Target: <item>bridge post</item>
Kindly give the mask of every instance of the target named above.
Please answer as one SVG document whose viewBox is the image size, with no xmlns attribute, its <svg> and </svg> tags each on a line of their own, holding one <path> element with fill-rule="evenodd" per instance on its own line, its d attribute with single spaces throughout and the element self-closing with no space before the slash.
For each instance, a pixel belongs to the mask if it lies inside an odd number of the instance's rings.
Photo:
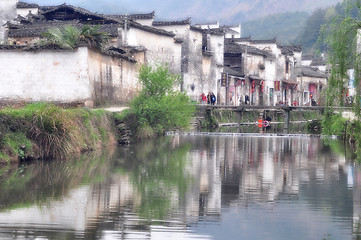
<svg viewBox="0 0 361 240">
<path fill-rule="evenodd" d="M 290 115 L 291 109 L 288 107 L 286 107 L 282 110 L 284 110 L 284 130 L 287 130 L 288 132 L 290 120 Z"/>
<path fill-rule="evenodd" d="M 242 117 L 242 113 L 244 109 L 244 107 L 242 106 L 237 106 L 236 113 L 237 111 L 238 117 L 238 122 L 237 124 L 238 132 L 240 132 L 241 121 Z"/>
</svg>

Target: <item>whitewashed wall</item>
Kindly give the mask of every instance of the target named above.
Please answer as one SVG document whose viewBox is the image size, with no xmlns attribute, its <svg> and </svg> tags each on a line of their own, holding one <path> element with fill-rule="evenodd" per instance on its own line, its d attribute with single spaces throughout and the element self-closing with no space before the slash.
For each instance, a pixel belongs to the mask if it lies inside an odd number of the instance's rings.
<svg viewBox="0 0 361 240">
<path fill-rule="evenodd" d="M 140 64 L 133 63 L 117 57 L 106 56 L 94 51 L 89 51 L 88 61 L 89 67 L 89 79 L 91 83 L 92 94 L 92 98 L 96 105 L 100 105 L 112 103 L 127 103 L 136 96 L 137 93 L 140 88 L 138 77 L 139 68 Z"/>
<path fill-rule="evenodd" d="M 91 91 L 89 81 L 87 77 L 87 48 L 82 48 L 77 51 L 54 51 L 46 50 L 39 52 L 13 51 L 0 51 L 0 70 L 1 74 L 0 83 L 0 100 L 14 100 L 37 101 L 47 101 L 70 102 L 83 101 L 91 98 Z"/>
<path fill-rule="evenodd" d="M 106 56 L 88 49 L 87 47 L 81 47 L 75 51 L 65 51 L 43 50 L 35 52 L 8 50 L 0 50 L 0 101 L 6 101 L 10 102 L 19 101 L 25 101 L 29 102 L 38 101 L 67 103 L 91 101 L 99 104 L 108 103 L 127 103 L 134 97 L 138 89 L 138 73 L 139 65 L 120 58 Z"/>
<path fill-rule="evenodd" d="M 208 71 L 206 70 L 210 68 L 210 59 L 204 59 L 202 52 L 202 33 L 198 31 L 190 30 L 185 38 L 183 45 L 183 50 L 182 54 L 183 60 L 183 89 L 189 96 L 195 100 L 198 100 L 201 93 L 211 91 L 208 81 L 204 77 L 203 71 Z M 209 68 L 206 65 L 209 64 Z"/>
<path fill-rule="evenodd" d="M 127 45 L 134 46 L 142 46 L 146 48 L 146 55 L 145 60 L 147 64 L 160 64 L 167 63 L 172 73 L 179 74 L 181 73 L 181 51 L 182 45 L 175 42 L 174 37 L 162 35 L 136 28 L 131 28 L 126 32 Z M 122 35 L 125 32 L 121 29 Z"/>
<path fill-rule="evenodd" d="M 204 71 L 205 78 L 208 83 L 208 86 L 211 91 L 217 96 L 220 88 L 220 84 L 221 74 L 223 72 L 224 60 L 224 35 L 210 35 L 210 50 L 211 52 L 210 67 L 209 71 L 205 72 Z"/>
</svg>

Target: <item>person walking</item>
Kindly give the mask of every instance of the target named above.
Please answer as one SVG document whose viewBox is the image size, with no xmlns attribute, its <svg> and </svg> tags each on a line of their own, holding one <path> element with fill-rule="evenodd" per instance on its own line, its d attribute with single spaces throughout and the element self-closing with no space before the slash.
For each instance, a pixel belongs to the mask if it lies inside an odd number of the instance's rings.
<svg viewBox="0 0 361 240">
<path fill-rule="evenodd" d="M 211 105 L 215 105 L 216 99 L 216 97 L 214 93 L 212 91 L 211 93 L 211 97 L 210 95 L 211 99 Z"/>
<path fill-rule="evenodd" d="M 201 102 L 202 104 L 206 104 L 207 102 L 207 95 L 206 97 L 205 93 L 202 93 L 200 97 L 201 97 Z"/>
</svg>

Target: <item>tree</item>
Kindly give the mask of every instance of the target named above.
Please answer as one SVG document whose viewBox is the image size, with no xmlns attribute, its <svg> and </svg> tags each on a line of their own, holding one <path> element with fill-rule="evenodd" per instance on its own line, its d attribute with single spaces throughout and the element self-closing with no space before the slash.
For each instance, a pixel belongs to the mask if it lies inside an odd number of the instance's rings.
<svg viewBox="0 0 361 240">
<path fill-rule="evenodd" d="M 69 25 L 62 28 L 50 28 L 47 32 L 43 33 L 43 36 L 46 40 L 41 43 L 44 44 L 54 44 L 66 49 L 74 49 L 81 41 L 85 41 L 88 45 L 97 49 L 102 49 L 107 43 L 109 39 L 108 34 L 103 32 L 99 31 L 100 26 L 83 26 L 80 30 L 72 25 Z"/>
<path fill-rule="evenodd" d="M 183 93 L 179 91 L 174 90 L 174 87 L 180 80 L 179 76 L 170 73 L 166 65 L 151 66 L 143 65 L 140 70 L 139 75 L 139 79 L 143 87 L 139 95 L 132 101 L 131 106 L 132 111 L 135 113 L 139 122 L 139 130 L 148 126 L 157 132 L 160 132 L 177 128 L 183 128 L 188 126 L 190 119 L 193 115 L 195 108 L 195 104 L 191 102 L 190 98 Z"/>
<path fill-rule="evenodd" d="M 359 18 L 361 15 L 361 0 L 351 0 L 343 2 L 344 10 L 344 14 L 338 15 L 332 18 L 327 24 L 322 27 L 322 33 L 319 39 L 326 44 L 328 61 L 332 65 L 331 74 L 328 82 L 327 97 L 328 105 L 331 107 L 335 105 L 344 105 L 344 96 L 346 88 L 348 84 L 348 77 L 347 70 L 354 67 L 356 73 L 355 78 L 356 82 L 357 98 L 356 102 L 359 102 L 360 98 L 360 90 L 359 86 L 360 72 L 360 62 L 357 43 L 358 31 L 361 25 Z"/>
</svg>

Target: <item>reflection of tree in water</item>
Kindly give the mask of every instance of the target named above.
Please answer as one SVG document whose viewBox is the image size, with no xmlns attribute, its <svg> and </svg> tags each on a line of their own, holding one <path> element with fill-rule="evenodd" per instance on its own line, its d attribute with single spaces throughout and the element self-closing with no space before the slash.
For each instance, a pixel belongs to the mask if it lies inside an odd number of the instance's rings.
<svg viewBox="0 0 361 240">
<path fill-rule="evenodd" d="M 94 152 L 90 154 L 85 154 L 77 158 L 65 160 L 46 160 L 37 162 L 33 164 L 21 166 L 18 169 L 9 171 L 0 175 L 0 210 L 16 208 L 33 205 L 42 205 L 61 198 L 67 194 L 72 189 L 80 184 L 86 184 L 102 180 L 110 169 L 109 158 L 114 153 L 110 150 L 100 153 Z"/>
<path fill-rule="evenodd" d="M 178 201 L 183 199 L 187 191 L 190 180 L 186 172 L 186 157 L 190 147 L 188 143 L 181 146 L 172 146 L 171 138 L 165 138 L 141 144 L 135 145 L 137 154 L 130 154 L 126 155 L 127 169 L 126 170 L 131 176 L 132 181 L 140 197 L 140 203 L 137 207 L 139 216 L 148 219 L 164 219 L 167 215 L 172 206 L 172 201 Z M 131 149 L 127 152 L 133 152 Z M 120 158 L 118 161 L 122 161 Z"/>
</svg>

